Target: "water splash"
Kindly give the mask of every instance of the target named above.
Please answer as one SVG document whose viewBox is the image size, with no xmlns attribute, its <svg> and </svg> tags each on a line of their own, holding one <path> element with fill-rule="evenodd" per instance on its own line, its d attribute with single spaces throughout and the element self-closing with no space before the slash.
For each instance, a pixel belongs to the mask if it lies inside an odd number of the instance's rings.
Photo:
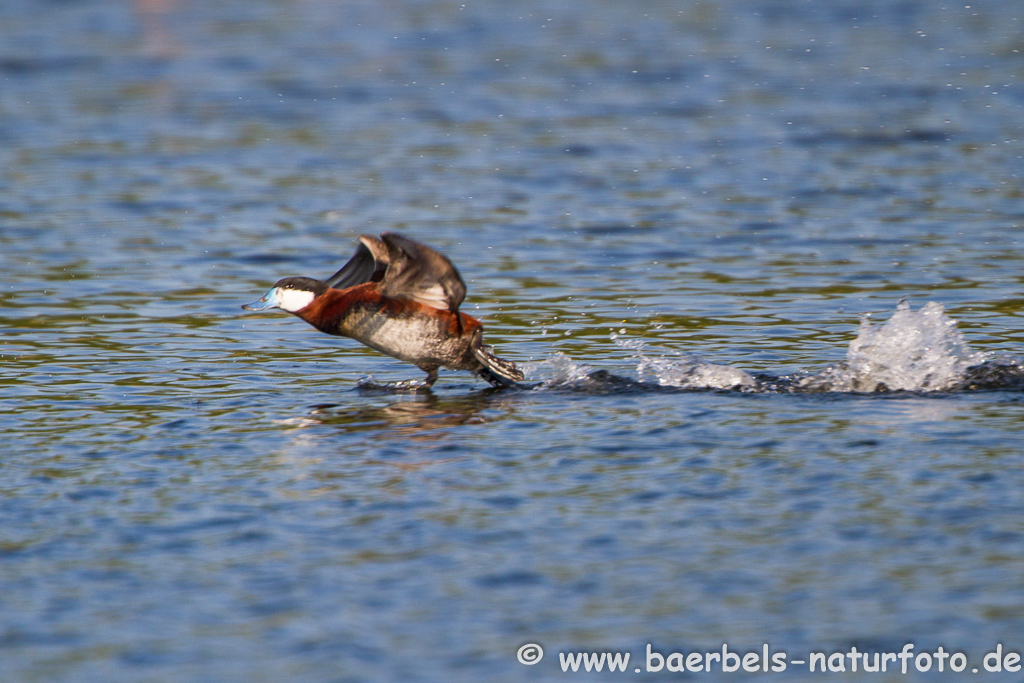
<svg viewBox="0 0 1024 683">
<path fill-rule="evenodd" d="M 640 340 L 624 340 L 613 334 L 612 338 L 619 347 L 632 350 L 637 356 L 637 374 L 640 382 L 656 384 L 660 386 L 694 389 L 706 388 L 715 389 L 747 389 L 756 387 L 757 381 L 751 374 L 732 366 L 709 363 L 696 355 L 678 352 L 669 352 L 665 355 L 653 356 L 647 352 L 645 343 Z"/>
<path fill-rule="evenodd" d="M 780 393 L 834 392 L 838 393 L 894 391 L 932 392 L 1011 389 L 1024 391 L 1024 357 L 971 350 L 940 303 L 929 302 L 916 312 L 902 299 L 890 319 L 882 325 L 873 325 L 863 316 L 857 337 L 849 344 L 846 361 L 832 365 L 817 373 L 805 372 L 779 376 L 763 373 L 752 374 L 734 366 L 711 363 L 694 354 L 656 348 L 639 339 L 622 339 L 626 329 L 611 332 L 609 338 L 620 348 L 631 351 L 636 367 L 636 379 L 593 368 L 559 351 L 542 360 L 523 363 L 521 367 L 531 383 L 519 384 L 520 389 L 564 389 L 594 393 L 649 391 L 665 389 L 700 390 L 732 390 L 741 392 Z M 385 391 L 392 393 L 430 391 L 421 380 L 379 384 L 369 375 L 356 384 L 361 391 Z"/>
<path fill-rule="evenodd" d="M 549 358 L 539 361 L 534 361 L 523 363 L 522 368 L 526 377 L 532 380 L 538 380 L 542 383 L 536 388 L 558 386 L 586 380 L 591 371 L 589 367 L 584 364 L 575 362 L 567 355 L 562 352 L 557 352 Z"/>
<path fill-rule="evenodd" d="M 882 326 L 873 326 L 866 318 L 862 318 L 858 337 L 851 342 L 845 362 L 834 365 L 815 375 L 801 379 L 796 384 L 796 388 L 809 391 L 868 392 L 891 390 L 922 391 L 945 391 L 955 388 L 964 381 L 968 368 L 983 364 L 990 354 L 971 351 L 956 328 L 956 322 L 947 316 L 941 303 L 930 302 L 917 311 L 912 311 L 908 302 L 904 300 L 899 302 L 893 316 Z"/>
</svg>

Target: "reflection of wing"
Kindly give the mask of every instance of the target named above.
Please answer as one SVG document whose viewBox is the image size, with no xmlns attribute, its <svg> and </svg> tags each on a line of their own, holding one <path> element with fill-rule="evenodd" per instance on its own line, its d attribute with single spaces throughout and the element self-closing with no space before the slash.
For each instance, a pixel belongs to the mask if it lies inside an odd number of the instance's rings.
<svg viewBox="0 0 1024 683">
<path fill-rule="evenodd" d="M 457 311 L 465 296 L 466 288 L 457 270 L 445 256 L 427 246 L 393 233 L 385 233 L 380 235 L 387 250 L 388 266 L 380 286 L 381 293 L 388 297 L 411 299 L 435 309 Z"/>
<path fill-rule="evenodd" d="M 388 251 L 384 243 L 374 237 L 368 235 L 364 235 L 359 238 L 360 242 L 354 254 L 346 264 L 337 272 L 325 281 L 328 286 L 339 289 L 343 289 L 373 281 L 378 282 L 384 277 L 384 273 L 388 266 Z"/>
</svg>

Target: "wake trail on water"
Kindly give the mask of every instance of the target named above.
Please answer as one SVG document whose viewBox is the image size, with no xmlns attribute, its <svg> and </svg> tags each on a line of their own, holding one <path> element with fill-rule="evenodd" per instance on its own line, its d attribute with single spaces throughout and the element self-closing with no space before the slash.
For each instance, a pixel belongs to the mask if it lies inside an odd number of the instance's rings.
<svg viewBox="0 0 1024 683">
<path fill-rule="evenodd" d="M 636 379 L 592 369 L 560 352 L 542 361 L 523 364 L 527 377 L 537 382 L 530 389 L 563 389 L 600 392 L 665 388 L 689 390 L 728 390 L 749 393 L 854 393 L 909 392 L 924 393 L 1006 389 L 1024 390 L 1024 359 L 1015 355 L 971 350 L 941 304 L 931 301 L 915 312 L 907 301 L 901 300 L 889 320 L 881 325 L 872 325 L 866 316 L 862 316 L 858 336 L 850 343 L 845 361 L 830 365 L 817 372 L 804 371 L 788 375 L 754 374 L 733 366 L 711 363 L 694 354 L 658 349 L 639 339 L 623 339 L 615 332 L 610 337 L 618 346 L 631 352 L 636 363 Z"/>
</svg>

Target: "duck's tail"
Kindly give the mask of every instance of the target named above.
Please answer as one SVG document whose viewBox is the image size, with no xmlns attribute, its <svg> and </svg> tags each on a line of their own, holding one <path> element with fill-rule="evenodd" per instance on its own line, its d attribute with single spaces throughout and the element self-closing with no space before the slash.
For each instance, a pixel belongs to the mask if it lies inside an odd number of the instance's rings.
<svg viewBox="0 0 1024 683">
<path fill-rule="evenodd" d="M 471 348 L 475 357 L 484 367 L 477 371 L 478 375 L 494 387 L 508 387 L 524 379 L 524 373 L 512 362 L 495 356 L 491 347 L 478 342 Z"/>
</svg>

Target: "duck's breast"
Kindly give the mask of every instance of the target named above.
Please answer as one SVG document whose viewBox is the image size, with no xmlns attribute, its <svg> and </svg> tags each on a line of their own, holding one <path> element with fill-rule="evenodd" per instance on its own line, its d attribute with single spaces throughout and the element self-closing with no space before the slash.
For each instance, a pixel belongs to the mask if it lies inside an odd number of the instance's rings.
<svg viewBox="0 0 1024 683">
<path fill-rule="evenodd" d="M 470 346 L 475 332 L 482 323 L 468 315 L 433 308 L 411 300 L 383 297 L 372 288 L 362 285 L 351 289 L 359 291 L 342 290 L 344 296 L 330 306 L 337 314 L 331 315 L 325 310 L 321 317 L 329 330 L 314 322 L 317 327 L 331 333 L 346 336 L 388 355 L 420 365 L 442 365 L 459 369 L 473 369 L 477 364 L 472 355 Z"/>
</svg>

